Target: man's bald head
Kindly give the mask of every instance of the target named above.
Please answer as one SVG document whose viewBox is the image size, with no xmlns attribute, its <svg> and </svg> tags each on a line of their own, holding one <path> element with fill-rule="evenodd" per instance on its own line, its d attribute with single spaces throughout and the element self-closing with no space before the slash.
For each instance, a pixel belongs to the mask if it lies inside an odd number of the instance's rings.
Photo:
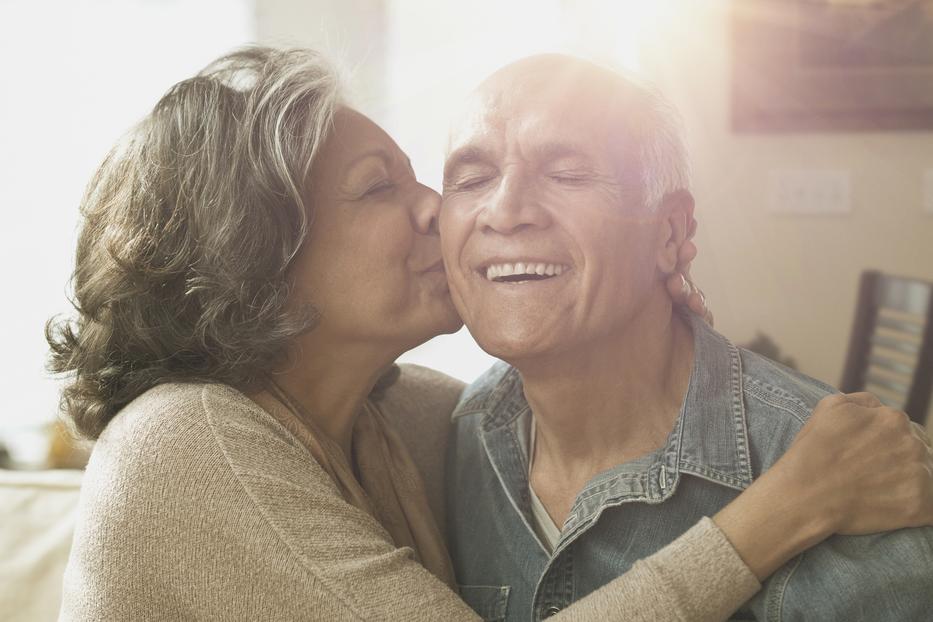
<svg viewBox="0 0 933 622">
<path fill-rule="evenodd" d="M 654 89 L 613 70 L 582 59 L 560 54 L 543 54 L 525 58 L 506 65 L 489 76 L 475 89 L 452 128 L 449 155 L 480 120 L 521 118 L 545 107 L 554 119 L 594 124 L 603 129 L 612 150 L 618 154 L 619 183 L 638 193 L 642 204 L 652 209 L 658 206 L 666 195 L 689 188 L 689 169 L 678 115 L 671 105 Z"/>
<path fill-rule="evenodd" d="M 624 78 L 617 73 L 586 60 L 561 54 L 540 54 L 515 61 L 497 70 L 480 83 L 474 91 L 474 96 L 494 99 L 498 98 L 516 100 L 526 95 L 545 94 L 552 96 L 574 93 L 576 89 L 583 89 L 590 95 L 612 96 L 624 85 Z"/>
</svg>

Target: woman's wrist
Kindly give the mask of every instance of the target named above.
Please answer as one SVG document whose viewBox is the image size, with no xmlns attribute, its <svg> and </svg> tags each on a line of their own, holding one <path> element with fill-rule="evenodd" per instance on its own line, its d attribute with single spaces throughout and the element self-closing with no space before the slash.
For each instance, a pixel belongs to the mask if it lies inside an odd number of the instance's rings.
<svg viewBox="0 0 933 622">
<path fill-rule="evenodd" d="M 746 564 L 761 582 L 785 563 L 808 548 L 820 542 L 835 531 L 832 513 L 817 500 L 803 495 L 801 490 L 784 479 L 782 471 L 767 472 L 752 484 L 746 491 L 714 516 L 713 520 L 728 539 Z"/>
</svg>

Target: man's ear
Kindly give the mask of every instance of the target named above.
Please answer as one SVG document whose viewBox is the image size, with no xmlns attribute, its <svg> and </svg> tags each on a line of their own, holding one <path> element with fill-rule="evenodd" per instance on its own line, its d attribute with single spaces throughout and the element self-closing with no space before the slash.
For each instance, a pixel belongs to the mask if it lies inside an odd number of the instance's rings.
<svg viewBox="0 0 933 622">
<path fill-rule="evenodd" d="M 694 218 L 694 198 L 688 190 L 679 190 L 667 195 L 658 208 L 661 225 L 659 232 L 657 259 L 657 267 L 663 274 L 668 275 L 676 270 L 678 263 L 678 257 L 681 246 L 692 237 Z"/>
</svg>

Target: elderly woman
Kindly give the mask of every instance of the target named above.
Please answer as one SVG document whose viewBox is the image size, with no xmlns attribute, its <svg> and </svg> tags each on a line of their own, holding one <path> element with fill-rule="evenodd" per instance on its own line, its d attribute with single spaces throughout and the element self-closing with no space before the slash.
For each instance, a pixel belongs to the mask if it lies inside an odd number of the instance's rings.
<svg viewBox="0 0 933 622">
<path fill-rule="evenodd" d="M 75 278 L 77 322 L 49 326 L 55 370 L 73 374 L 63 400 L 78 430 L 97 441 L 84 484 L 75 540 L 64 583 L 63 620 L 288 619 L 351 620 L 474 620 L 477 616 L 459 599 L 441 531 L 440 478 L 446 423 L 462 386 L 436 372 L 392 365 L 405 350 L 461 326 L 447 292 L 437 233 L 438 195 L 417 182 L 406 157 L 380 127 L 342 103 L 336 77 L 316 53 L 250 48 L 220 59 L 193 78 L 177 84 L 110 154 L 87 189 Z M 928 457 L 899 414 L 855 404 L 864 397 L 823 403 L 781 463 L 721 512 L 629 572 L 556 616 L 556 620 L 721 619 L 757 590 L 759 578 L 748 567 L 772 570 L 805 547 L 839 530 L 855 533 L 930 522 L 931 489 Z M 757 508 L 769 495 L 785 498 L 786 513 L 769 518 L 799 536 L 755 542 Z M 832 468 L 840 449 L 853 446 L 865 448 L 846 470 Z M 846 410 L 848 437 L 835 433 Z"/>
</svg>

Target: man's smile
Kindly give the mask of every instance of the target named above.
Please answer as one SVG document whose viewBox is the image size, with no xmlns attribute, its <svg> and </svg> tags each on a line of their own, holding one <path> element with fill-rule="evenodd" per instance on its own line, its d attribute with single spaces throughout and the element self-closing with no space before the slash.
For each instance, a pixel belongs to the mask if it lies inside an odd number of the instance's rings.
<svg viewBox="0 0 933 622">
<path fill-rule="evenodd" d="M 561 275 L 571 267 L 562 263 L 529 260 L 512 262 L 496 261 L 480 268 L 479 272 L 489 281 L 509 283 L 546 280 Z"/>
</svg>

